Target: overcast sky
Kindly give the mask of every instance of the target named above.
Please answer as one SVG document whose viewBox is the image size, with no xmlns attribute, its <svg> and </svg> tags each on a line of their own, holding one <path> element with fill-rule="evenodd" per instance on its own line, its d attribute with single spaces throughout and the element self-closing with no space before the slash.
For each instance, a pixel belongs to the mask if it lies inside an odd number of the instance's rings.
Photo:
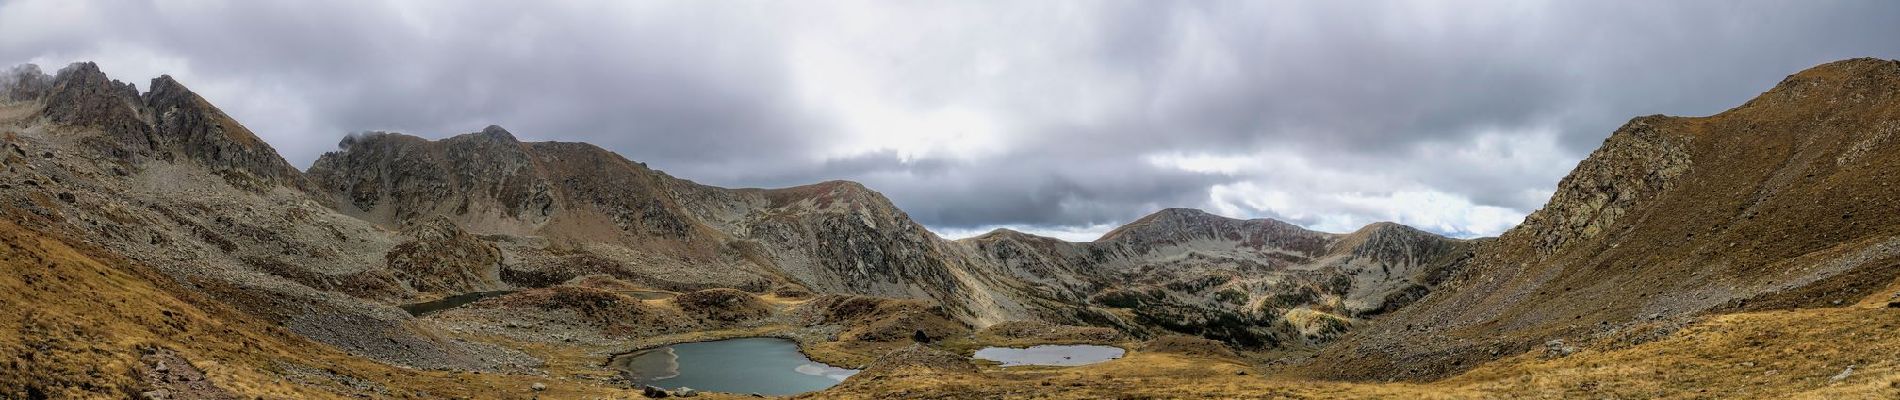
<svg viewBox="0 0 1900 400">
<path fill-rule="evenodd" d="M 779 187 L 841 178 L 863 182 L 942 235 L 959 238 L 1002 226 L 1082 241 L 1161 207 L 1193 207 L 1236 218 L 1270 217 L 1340 233 L 1377 221 L 1394 221 L 1454 236 L 1498 235 L 1545 202 L 1556 182 L 1614 129 L 1635 115 L 1708 115 L 1739 104 L 1797 70 L 1832 60 L 1864 56 L 1900 58 L 1900 1 L 1361 2 L 1005 1 L 356 2 L 0 0 L 0 64 L 37 63 L 52 70 L 71 61 L 96 60 L 107 73 L 145 88 L 148 78 L 170 73 L 264 137 L 297 166 L 306 166 L 350 131 L 391 130 L 437 139 L 499 123 L 525 140 L 587 141 L 687 179 L 724 186 Z"/>
</svg>

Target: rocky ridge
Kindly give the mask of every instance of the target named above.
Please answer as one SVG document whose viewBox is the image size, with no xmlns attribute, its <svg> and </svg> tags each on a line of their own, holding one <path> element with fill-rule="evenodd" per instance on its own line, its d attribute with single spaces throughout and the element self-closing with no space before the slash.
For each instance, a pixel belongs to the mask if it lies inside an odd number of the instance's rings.
<svg viewBox="0 0 1900 400">
<path fill-rule="evenodd" d="M 1573 354 L 1661 354 L 1646 345 L 1712 314 L 1740 311 L 1747 345 L 1786 335 L 1773 310 L 1856 305 L 1856 313 L 1796 312 L 1797 320 L 1875 319 L 1900 272 L 1900 217 L 1883 210 L 1900 199 L 1888 184 L 1900 172 L 1892 139 L 1900 126 L 1900 62 L 1859 58 L 1805 70 L 1741 107 L 1708 118 L 1642 117 L 1617 130 L 1524 225 L 1495 240 L 1455 241 L 1395 224 L 1374 224 L 1349 234 L 1317 233 L 1273 220 L 1233 220 L 1183 208 L 1160 211 L 1090 243 L 1072 243 L 1004 230 L 958 242 L 936 238 L 869 188 L 843 181 L 780 189 L 723 189 L 677 179 L 584 143 L 523 143 L 499 126 L 437 142 L 390 133 L 357 135 L 307 173 L 288 169 L 268 146 L 172 79 L 163 76 L 144 94 L 81 63 L 48 78 L 33 68 L 14 69 L 0 93 L 0 203 L 9 244 L 0 254 L 25 273 L 0 280 L 13 300 L 52 311 L 1 319 L 0 346 L 63 362 L 10 364 L 0 376 L 0 395 L 138 393 L 154 379 L 213 379 L 227 385 L 171 387 L 211 390 L 428 397 L 390 370 L 448 389 L 493 382 L 455 371 L 501 372 L 511 379 L 573 368 L 566 349 L 762 334 L 793 336 L 826 352 L 840 348 L 894 349 L 921 331 L 925 337 L 1006 336 L 1043 340 L 1033 329 L 999 321 L 1024 320 L 1109 326 L 1150 340 L 1129 362 L 1171 364 L 1200 378 L 1245 376 L 1223 344 L 1163 335 L 1171 331 L 1252 347 L 1327 347 L 1294 374 L 1353 379 L 1436 378 L 1529 352 L 1560 365 Z M 392 305 L 485 289 L 521 290 L 430 317 L 414 318 Z M 1086 368 L 1057 373 L 1083 397 L 1117 393 L 1128 384 Z M 160 361 L 191 360 L 195 373 L 104 372 L 143 361 L 134 352 Z M 931 365 L 957 357 L 924 348 L 897 353 L 886 365 Z M 993 378 L 982 368 L 944 376 L 947 390 Z M 1858 378 L 1817 360 L 1802 369 L 1827 369 L 1830 383 Z M 128 352 L 120 333 L 169 348 Z M 1248 381 L 1206 393 L 1251 393 L 1261 383 Z M 1064 328 L 1052 337 L 1125 337 Z M 909 389 L 859 381 L 861 393 Z M 1020 396 L 1047 389 L 984 384 Z M 1861 337 L 1867 333 L 1798 332 L 1805 337 Z M 567 393 L 565 385 L 536 384 L 532 392 Z M 1719 326 L 1692 335 L 1728 335 Z M 104 373 L 110 385 L 87 386 Z"/>
<path fill-rule="evenodd" d="M 1424 294 L 1466 262 L 1472 242 L 1447 238 L 1391 223 L 1378 223 L 1346 235 L 1312 231 L 1272 219 L 1236 220 L 1189 209 L 1164 209 L 1110 232 L 1095 242 L 1071 243 L 1003 230 L 959 241 L 984 264 L 1031 282 L 1040 290 L 1057 293 L 1052 297 L 1106 308 L 1109 312 L 1089 318 L 1121 319 L 1120 323 L 1204 336 L 1247 346 L 1321 345 L 1347 330 L 1357 320 L 1401 307 Z"/>
<path fill-rule="evenodd" d="M 95 65 L 81 62 L 48 77 L 29 67 L 15 68 L 6 85 L 7 187 L 30 187 L 30 191 L 9 191 L 0 201 L 81 232 L 206 294 L 303 335 L 365 357 L 419 368 L 476 369 L 531 367 L 539 362 L 498 346 L 443 338 L 393 305 L 473 292 L 543 288 L 586 278 L 685 293 L 726 287 L 754 292 L 799 293 L 799 291 L 920 300 L 922 303 L 872 314 L 878 322 L 848 337 L 901 338 L 915 329 L 945 335 L 1014 319 L 1109 326 L 1140 335 L 1176 331 L 1236 341 L 1249 346 L 1276 345 L 1311 329 L 1277 323 L 1286 310 L 1274 311 L 1256 301 L 1204 301 L 1217 274 L 1232 278 L 1242 270 L 1206 263 L 1282 268 L 1318 256 L 1320 238 L 1338 238 L 1271 221 L 1235 221 L 1186 210 L 1169 210 L 1129 227 L 1104 244 L 1068 243 L 1016 233 L 1013 240 L 1038 244 L 1015 258 L 981 241 L 944 241 L 914 222 L 879 193 L 852 182 L 836 181 L 782 189 L 724 189 L 675 178 L 586 143 L 523 142 L 499 126 L 435 141 L 395 133 L 361 133 L 347 137 L 305 173 L 290 168 L 269 145 L 170 76 L 154 79 L 147 93 L 106 77 Z M 1328 296 L 1276 303 L 1276 308 L 1305 308 L 1301 324 L 1324 327 L 1307 336 L 1320 343 L 1355 316 L 1334 306 L 1315 306 Z M 1139 313 L 1089 300 L 1113 289 L 1160 289 L 1149 313 Z M 1263 299 L 1265 293 L 1285 288 L 1256 281 L 1221 283 L 1221 287 Z M 1323 279 L 1310 270 L 1297 283 L 1309 287 Z M 1115 282 L 1145 280 L 1140 288 L 1121 288 Z"/>
<path fill-rule="evenodd" d="M 1549 343 L 1639 343 L 1662 336 L 1704 315 L 1726 311 L 1839 306 L 1872 294 L 1899 276 L 1900 217 L 1880 210 L 1900 201 L 1900 192 L 1891 188 L 1900 152 L 1891 139 L 1900 126 L 1900 60 L 1854 59 L 1821 65 L 1796 74 L 1742 106 L 1709 117 L 1638 117 L 1619 129 L 1560 183 L 1550 202 L 1516 228 L 1479 247 L 1471 264 L 1431 295 L 1326 351 L 1309 369 L 1318 376 L 1369 379 L 1442 377 L 1493 359 L 1529 351 Z M 1417 337 L 1440 337 L 1446 340 L 1418 341 Z"/>
</svg>

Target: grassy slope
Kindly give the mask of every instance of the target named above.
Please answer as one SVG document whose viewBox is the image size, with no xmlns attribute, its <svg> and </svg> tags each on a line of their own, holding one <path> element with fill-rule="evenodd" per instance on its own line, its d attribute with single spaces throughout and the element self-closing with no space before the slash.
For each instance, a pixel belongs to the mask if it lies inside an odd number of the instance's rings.
<svg viewBox="0 0 1900 400">
<path fill-rule="evenodd" d="M 0 352 L 12 360 L 0 362 L 0 398 L 127 398 L 155 387 L 134 377 L 142 347 L 170 348 L 204 371 L 210 382 L 245 397 L 294 398 L 341 398 L 361 393 L 379 397 L 441 398 L 445 397 L 528 398 L 530 382 L 549 382 L 551 397 L 578 397 L 597 394 L 620 394 L 624 391 L 595 385 L 565 384 L 543 377 L 465 374 L 402 369 L 354 357 L 243 314 L 179 286 L 147 267 L 111 256 L 80 241 L 33 230 L 11 221 L 26 221 L 29 215 L 7 213 L 0 226 L 0 297 Z M 277 378 L 286 369 L 322 372 L 304 374 L 304 385 Z M 358 388 L 338 381 L 356 381 Z"/>
<path fill-rule="evenodd" d="M 979 374 L 925 373 L 858 379 L 814 397 L 867 399 L 886 398 L 1352 398 L 1803 398 L 1900 398 L 1900 309 L 1884 308 L 1884 304 L 1852 307 L 1740 313 L 1710 317 L 1662 339 L 1633 346 L 1600 345 L 1606 350 L 1585 350 L 1563 357 L 1545 359 L 1538 355 L 1523 355 L 1490 363 L 1449 379 L 1426 383 L 1359 383 L 1283 378 L 1227 360 L 1140 351 L 1120 360 L 1075 368 L 986 368 Z M 1855 371 L 1839 380 L 1832 379 L 1851 365 Z"/>
</svg>

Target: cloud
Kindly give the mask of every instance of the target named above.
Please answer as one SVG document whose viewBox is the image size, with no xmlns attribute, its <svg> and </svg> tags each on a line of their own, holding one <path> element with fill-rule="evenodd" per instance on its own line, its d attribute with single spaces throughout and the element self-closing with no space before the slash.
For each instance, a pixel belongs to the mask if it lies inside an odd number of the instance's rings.
<svg viewBox="0 0 1900 400">
<path fill-rule="evenodd" d="M 439 138 L 499 123 L 526 140 L 589 141 L 688 179 L 725 186 L 786 186 L 833 179 L 861 180 L 938 232 L 976 232 L 1002 226 L 1079 238 L 1165 207 L 1197 207 L 1235 217 L 1273 217 L 1336 232 L 1387 219 L 1453 235 L 1496 235 L 1542 204 L 1561 175 L 1628 117 L 1650 114 L 1706 115 L 1739 104 L 1792 72 L 1834 59 L 1864 56 L 1900 58 L 1900 3 L 1840 1 L 1522 2 L 1157 2 L 1123 1 L 987 2 L 725 2 L 205 1 L 91 2 L 12 0 L 0 2 L 0 62 L 64 63 L 92 59 L 117 78 L 138 83 L 164 72 L 176 76 L 270 141 L 295 165 L 306 165 L 347 132 L 385 129 Z"/>
</svg>

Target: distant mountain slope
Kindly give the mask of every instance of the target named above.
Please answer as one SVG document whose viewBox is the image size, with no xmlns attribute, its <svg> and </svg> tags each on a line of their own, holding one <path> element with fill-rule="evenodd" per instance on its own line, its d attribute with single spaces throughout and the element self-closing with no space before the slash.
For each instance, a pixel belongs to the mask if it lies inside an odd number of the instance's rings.
<svg viewBox="0 0 1900 400">
<path fill-rule="evenodd" d="M 683 181 L 589 144 L 551 142 L 523 143 L 501 127 L 491 126 L 482 131 L 434 141 L 399 134 L 375 133 L 346 137 L 339 151 L 325 154 L 309 169 L 310 179 L 347 213 L 395 228 L 426 217 L 446 217 L 477 233 L 547 239 L 548 243 L 518 240 L 511 248 L 522 253 L 551 253 L 566 248 L 590 253 L 606 263 L 605 269 L 566 272 L 517 268 L 522 275 L 536 275 L 535 281 L 560 282 L 589 273 L 605 272 L 631 280 L 667 282 L 690 288 L 722 286 L 760 290 L 783 285 L 803 286 L 816 291 L 939 300 L 971 321 L 999 321 L 1026 316 L 1006 287 L 1011 278 L 974 276 L 961 260 L 941 248 L 945 243 L 911 220 L 880 194 L 852 182 L 830 182 L 784 189 L 724 189 Z M 524 279 L 515 285 L 534 285 Z"/>
<path fill-rule="evenodd" d="M 436 141 L 389 133 L 356 134 L 342 141 L 340 151 L 325 154 L 309 170 L 309 179 L 348 213 L 394 228 L 429 216 L 445 216 L 476 233 L 549 239 L 549 246 L 581 249 L 606 261 L 608 271 L 628 279 L 674 282 L 694 287 L 727 286 L 750 288 L 791 285 L 822 292 L 937 300 L 965 321 L 980 325 L 1017 319 L 1104 323 L 1132 328 L 1147 324 L 1103 314 L 1086 300 L 1133 277 L 1162 287 L 1176 279 L 1210 281 L 1214 269 L 1231 277 L 1268 270 L 1301 270 L 1296 282 L 1237 280 L 1228 286 L 1259 299 L 1283 289 L 1314 293 L 1278 307 L 1290 309 L 1320 300 L 1320 292 L 1355 295 L 1325 308 L 1339 308 L 1338 319 L 1381 307 L 1389 296 L 1406 302 L 1429 284 L 1413 277 L 1423 264 L 1450 262 L 1451 240 L 1391 224 L 1371 226 L 1367 232 L 1409 232 L 1401 235 L 1359 235 L 1358 245 L 1370 236 L 1403 243 L 1393 255 L 1328 247 L 1349 237 L 1317 232 L 1274 220 L 1234 220 L 1186 209 L 1166 209 L 1117 229 L 1096 243 L 1080 244 L 1016 234 L 1017 238 L 1058 254 L 1036 255 L 1037 266 L 1025 268 L 1013 257 L 991 257 L 983 239 L 962 245 L 937 238 L 876 192 L 854 182 L 835 181 L 782 189 L 725 189 L 674 178 L 594 146 L 575 143 L 523 143 L 499 126 Z M 1179 291 L 1189 309 L 1149 317 L 1179 323 L 1259 314 L 1260 305 L 1208 302 L 1209 286 Z M 1238 324 L 1265 330 L 1275 326 L 1272 318 Z M 561 282 L 592 270 L 536 279 Z M 1322 260 L 1339 265 L 1358 269 L 1320 271 Z M 1201 271 L 1207 264 L 1244 263 L 1244 269 L 1222 267 Z M 551 248 L 515 248 L 520 253 L 552 252 Z M 1203 309 L 1221 309 L 1226 316 L 1200 316 Z M 1357 274 L 1378 267 L 1379 276 Z"/>
<path fill-rule="evenodd" d="M 758 292 L 780 289 L 928 300 L 961 322 L 978 327 L 1016 319 L 1113 326 L 1134 333 L 1186 332 L 1249 346 L 1324 343 L 1358 320 L 1408 303 L 1436 284 L 1433 272 L 1457 268 L 1469 244 L 1392 224 L 1376 224 L 1351 235 L 1314 232 L 1276 220 L 1233 220 L 1187 209 L 1166 209 L 1118 229 L 1095 243 L 1071 243 L 1010 232 L 961 241 L 939 239 L 880 194 L 855 182 L 834 181 L 781 189 L 726 189 L 679 179 L 586 143 L 523 142 L 499 126 L 435 141 L 391 132 L 349 135 L 305 172 L 292 169 L 268 144 L 170 76 L 152 80 L 149 92 L 112 80 L 88 62 L 48 76 L 26 67 L 7 75 L 0 112 L 12 150 L 5 182 L 32 190 L 5 192 L 0 200 L 95 235 L 104 246 L 314 339 L 393 363 L 425 367 L 460 367 L 489 348 L 437 341 L 391 305 L 471 292 L 547 287 L 600 274 L 649 289 L 688 291 L 722 287 Z"/>
<path fill-rule="evenodd" d="M 1899 203 L 1900 137 L 1900 60 L 1855 59 L 1825 64 L 1796 74 L 1742 106 L 1706 118 L 1640 116 L 1619 129 L 1560 183 L 1550 202 L 1517 227 L 1478 249 L 1476 259 L 1439 291 L 1333 347 L 1309 367 L 1320 376 L 1366 379 L 1439 377 L 1495 358 L 1532 350 L 1555 338 L 1575 343 L 1618 338 L 1656 338 L 1695 316 L 1720 311 L 1835 306 L 1855 301 L 1889 285 L 1900 273 L 1900 216 L 1891 209 Z"/>
<path fill-rule="evenodd" d="M 1112 231 L 1093 243 L 1073 243 L 1003 230 L 960 241 L 988 265 L 1024 279 L 1064 299 L 1086 299 L 1089 304 L 1123 311 L 1117 314 L 1142 326 L 1153 326 L 1253 346 L 1299 343 L 1318 345 L 1345 331 L 1355 320 L 1399 308 L 1430 291 L 1439 280 L 1465 263 L 1472 242 L 1447 238 L 1392 223 L 1377 223 L 1345 235 L 1312 231 L 1272 219 L 1235 220 L 1189 209 L 1164 209 Z"/>
</svg>

